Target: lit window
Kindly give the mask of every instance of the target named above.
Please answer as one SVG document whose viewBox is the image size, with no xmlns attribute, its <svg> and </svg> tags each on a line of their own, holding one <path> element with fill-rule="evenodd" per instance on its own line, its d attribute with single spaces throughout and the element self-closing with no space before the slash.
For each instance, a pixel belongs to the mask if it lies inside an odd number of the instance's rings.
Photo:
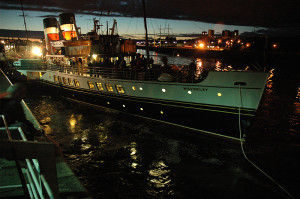
<svg viewBox="0 0 300 199">
<path fill-rule="evenodd" d="M 57 82 L 58 82 L 58 79 L 56 75 L 52 76 L 54 77 L 54 81 Z"/>
<path fill-rule="evenodd" d="M 95 87 L 93 83 L 94 82 L 89 81 L 87 82 L 90 89 L 95 89 Z"/>
<path fill-rule="evenodd" d="M 80 87 L 79 81 L 76 79 L 75 78 L 74 83 L 76 87 Z"/>
<path fill-rule="evenodd" d="M 64 84 L 67 84 L 67 80 L 64 76 L 62 79 Z"/>
<path fill-rule="evenodd" d="M 73 86 L 74 85 L 72 79 L 68 78 L 68 81 L 69 85 Z"/>
<path fill-rule="evenodd" d="M 125 93 L 122 85 L 116 85 L 116 90 L 117 88 L 118 93 Z"/>
<path fill-rule="evenodd" d="M 108 83 L 106 84 L 105 85 L 108 92 L 113 92 L 113 86 L 112 88 L 111 84 Z"/>
<path fill-rule="evenodd" d="M 102 83 L 96 82 L 96 85 L 99 91 L 103 91 L 104 89 Z"/>
<path fill-rule="evenodd" d="M 60 76 L 58 76 L 58 82 L 62 83 L 62 80 Z"/>
</svg>

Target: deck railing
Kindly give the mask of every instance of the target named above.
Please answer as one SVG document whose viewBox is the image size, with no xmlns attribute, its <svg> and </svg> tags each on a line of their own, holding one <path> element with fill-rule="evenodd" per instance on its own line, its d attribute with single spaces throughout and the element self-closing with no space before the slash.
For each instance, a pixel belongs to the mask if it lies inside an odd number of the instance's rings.
<svg viewBox="0 0 300 199">
<path fill-rule="evenodd" d="M 115 67 L 114 66 L 108 67 L 75 66 L 63 66 L 51 64 L 46 65 L 20 67 L 16 67 L 17 69 L 26 70 L 47 70 L 63 72 L 69 74 L 73 74 L 92 77 L 106 78 L 119 79 L 136 80 L 151 81 L 170 81 L 186 83 L 197 82 L 203 81 L 206 77 L 207 73 L 201 71 L 195 70 L 197 71 L 191 71 L 187 70 L 187 67 L 180 67 L 182 68 L 176 67 L 176 68 L 171 66 L 167 69 L 154 64 L 152 68 L 141 68 L 129 67 L 127 66 L 123 68 Z"/>
<path fill-rule="evenodd" d="M 8 127 L 4 115 L 0 115 L 1 120 L 0 123 L 2 124 L 0 128 L 0 158 L 4 158 L 8 161 L 14 161 L 17 168 L 18 174 L 20 178 L 21 184 L 15 184 L 13 185 L 9 184 L 5 185 L 5 183 L 0 186 L 0 191 L 7 190 L 14 188 L 22 187 L 23 189 L 25 198 L 58 198 L 59 193 L 58 190 L 58 185 L 56 167 L 56 161 L 54 149 L 54 145 L 52 143 L 28 141 L 21 127 Z M 11 176 L 7 176 L 8 179 Z M 0 179 L 3 181 L 4 179 Z"/>
</svg>

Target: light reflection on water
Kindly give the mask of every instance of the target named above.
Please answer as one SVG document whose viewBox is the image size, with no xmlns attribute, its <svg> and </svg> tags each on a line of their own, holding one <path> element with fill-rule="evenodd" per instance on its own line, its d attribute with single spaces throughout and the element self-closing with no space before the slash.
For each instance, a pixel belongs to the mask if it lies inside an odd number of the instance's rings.
<svg viewBox="0 0 300 199">
<path fill-rule="evenodd" d="M 171 171 L 168 167 L 163 160 L 161 160 L 152 163 L 151 168 L 149 171 L 148 184 L 149 187 L 153 187 L 152 189 L 148 189 L 148 192 L 150 195 L 157 196 L 159 192 L 166 192 L 167 195 L 171 196 L 174 194 L 174 190 L 167 188 L 171 188 L 174 186 L 172 182 L 172 180 L 170 176 Z"/>
</svg>

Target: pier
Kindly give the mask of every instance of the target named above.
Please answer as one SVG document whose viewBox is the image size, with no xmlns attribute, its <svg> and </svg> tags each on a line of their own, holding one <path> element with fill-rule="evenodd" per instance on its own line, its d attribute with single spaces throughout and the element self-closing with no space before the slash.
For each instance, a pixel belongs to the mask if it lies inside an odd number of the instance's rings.
<svg viewBox="0 0 300 199">
<path fill-rule="evenodd" d="M 62 156 L 59 146 L 42 134 L 34 137 L 34 140 L 29 141 L 26 136 L 23 130 L 20 126 L 8 126 L 4 115 L 0 112 L 0 194 L 0 198 L 92 198 L 87 191 L 82 185 L 69 167 Z M 21 102 L 26 118 L 31 122 L 37 130 L 41 130 L 39 124 L 25 102 L 22 100 Z M 4 72 L 0 69 L 0 93 L 5 93 L 8 87 L 12 84 L 9 79 L 5 76 Z"/>
</svg>

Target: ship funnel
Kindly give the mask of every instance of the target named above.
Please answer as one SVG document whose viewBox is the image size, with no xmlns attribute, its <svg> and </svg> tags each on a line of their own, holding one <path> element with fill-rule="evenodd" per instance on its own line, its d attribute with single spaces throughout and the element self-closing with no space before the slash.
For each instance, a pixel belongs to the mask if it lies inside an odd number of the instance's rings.
<svg viewBox="0 0 300 199">
<path fill-rule="evenodd" d="M 46 43 L 46 49 L 47 49 L 49 53 L 53 54 L 53 48 L 52 50 L 50 41 L 58 41 L 59 39 L 59 33 L 57 23 L 57 19 L 55 18 L 47 18 L 43 19 L 44 28 L 44 32 Z"/>
<path fill-rule="evenodd" d="M 63 36 L 65 40 L 71 40 L 75 38 L 76 39 L 78 39 L 78 32 L 76 26 L 75 19 L 75 15 L 72 13 L 63 13 L 59 15 L 60 28 Z"/>
</svg>

